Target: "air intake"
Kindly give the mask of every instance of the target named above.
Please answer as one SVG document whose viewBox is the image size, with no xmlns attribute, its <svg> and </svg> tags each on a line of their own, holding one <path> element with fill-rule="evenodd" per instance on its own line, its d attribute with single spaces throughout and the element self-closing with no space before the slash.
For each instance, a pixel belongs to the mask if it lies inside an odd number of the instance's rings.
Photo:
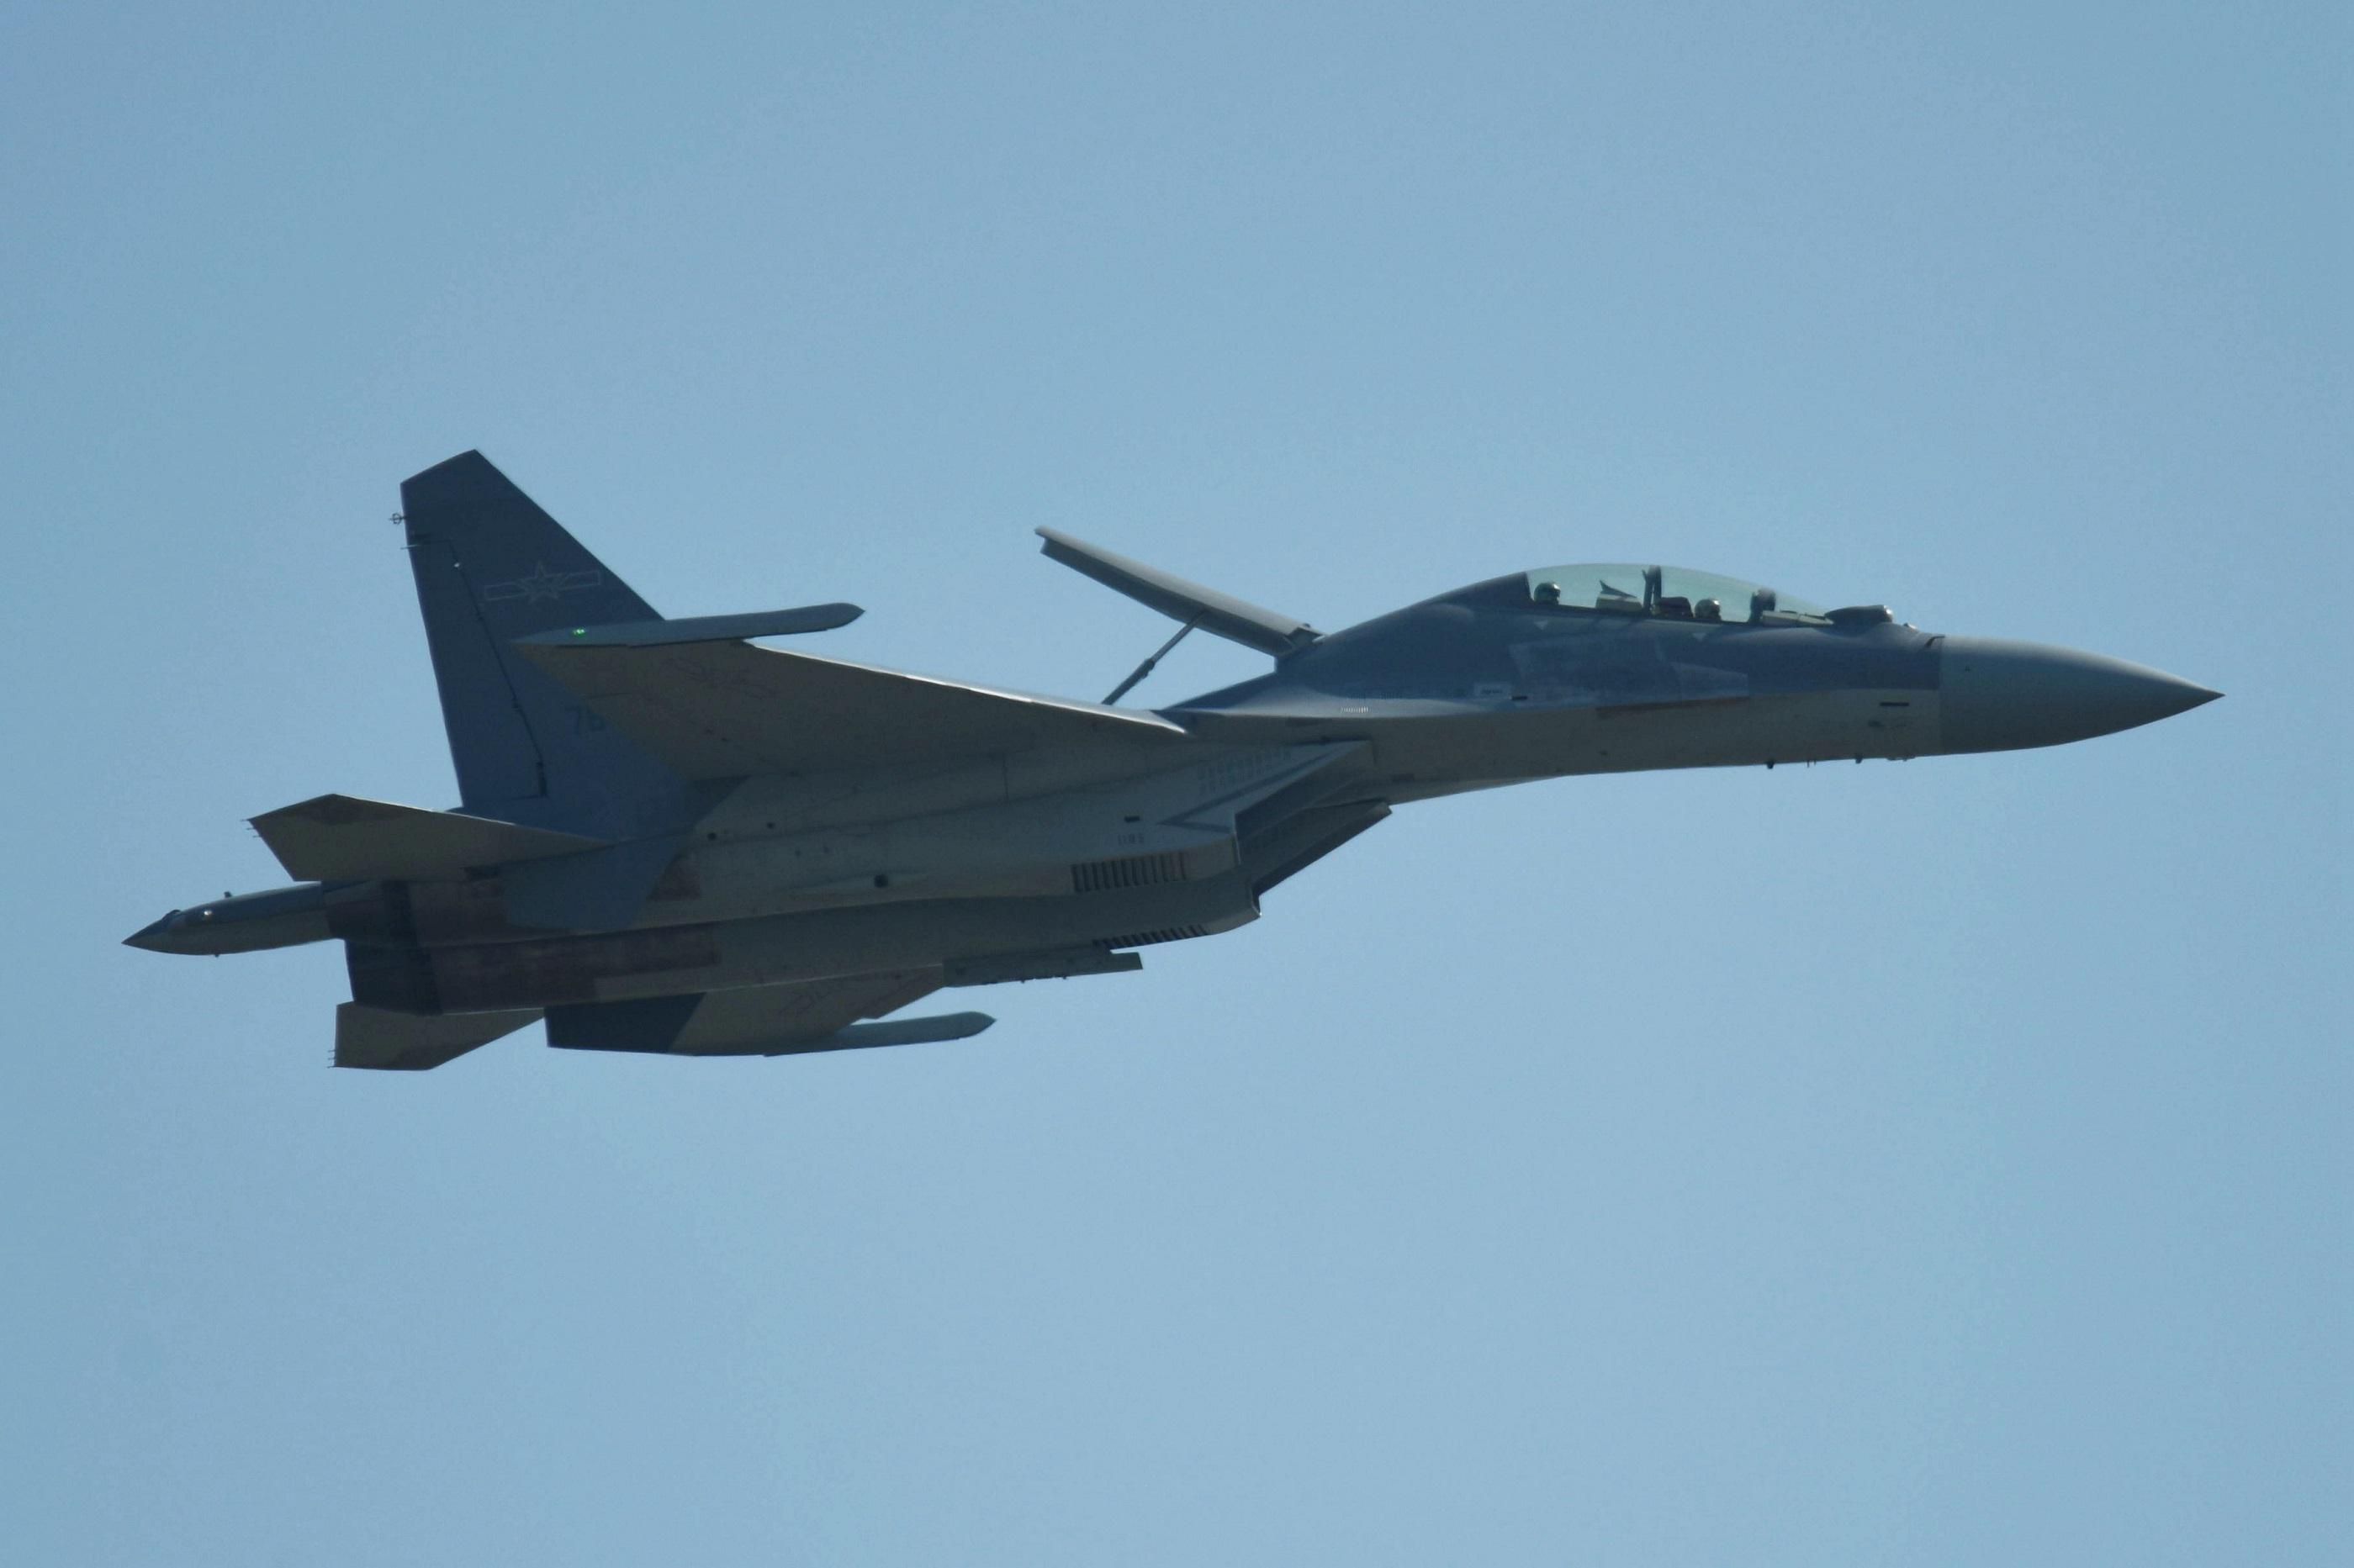
<svg viewBox="0 0 2354 1568">
<path fill-rule="evenodd" d="M 1156 885 L 1186 880 L 1182 853 L 1172 852 L 1074 864 L 1071 868 L 1074 892 L 1081 894 Z"/>
</svg>

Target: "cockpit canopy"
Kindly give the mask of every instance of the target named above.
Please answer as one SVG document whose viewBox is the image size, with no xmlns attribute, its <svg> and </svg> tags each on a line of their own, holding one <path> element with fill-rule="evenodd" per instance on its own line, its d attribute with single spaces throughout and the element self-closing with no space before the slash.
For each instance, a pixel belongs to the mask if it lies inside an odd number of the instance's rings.
<svg viewBox="0 0 2354 1568">
<path fill-rule="evenodd" d="M 1716 623 L 1797 626 L 1830 624 L 1829 612 L 1822 607 L 1757 584 L 1675 567 L 1635 564 L 1579 564 L 1542 568 L 1525 574 L 1530 599 L 1536 607 L 1575 612 L 1645 616 Z"/>
</svg>

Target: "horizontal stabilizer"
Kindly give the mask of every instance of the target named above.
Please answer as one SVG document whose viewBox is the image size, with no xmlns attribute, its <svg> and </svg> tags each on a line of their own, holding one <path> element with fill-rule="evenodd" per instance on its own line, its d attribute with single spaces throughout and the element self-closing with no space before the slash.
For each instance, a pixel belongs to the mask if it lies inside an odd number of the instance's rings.
<svg viewBox="0 0 2354 1568">
<path fill-rule="evenodd" d="M 563 855 L 605 847 L 602 840 L 467 815 L 331 793 L 250 819 L 253 827 L 292 876 L 303 881 L 456 880 L 471 868 Z"/>
<path fill-rule="evenodd" d="M 798 773 L 920 761 L 950 761 L 1055 744 L 1170 745 L 1189 739 L 1184 729 L 1162 718 L 1080 702 L 1012 693 L 731 641 L 679 646 L 604 647 L 521 642 L 519 652 L 582 697 L 608 722 L 689 779 L 717 780 L 770 772 Z"/>
<path fill-rule="evenodd" d="M 837 602 L 781 610 L 556 629 L 514 640 L 521 644 L 585 647 L 652 647 L 801 634 L 837 629 L 858 619 L 864 612 L 860 606 Z"/>
<path fill-rule="evenodd" d="M 537 1009 L 422 1017 L 345 1001 L 337 1007 L 334 1066 L 391 1070 L 423 1070 L 436 1067 L 484 1044 L 528 1025 L 541 1016 Z"/>
<path fill-rule="evenodd" d="M 1317 640 L 1320 634 L 1302 620 L 1229 596 L 1050 528 L 1039 527 L 1034 531 L 1045 541 L 1042 550 L 1047 556 L 1167 616 L 1212 633 L 1271 654 L 1285 654 Z"/>
</svg>

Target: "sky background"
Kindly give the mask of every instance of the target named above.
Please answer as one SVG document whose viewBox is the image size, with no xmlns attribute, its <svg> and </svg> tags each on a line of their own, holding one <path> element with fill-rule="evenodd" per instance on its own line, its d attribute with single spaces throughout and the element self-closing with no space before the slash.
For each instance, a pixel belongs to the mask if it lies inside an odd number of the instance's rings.
<svg viewBox="0 0 2354 1568">
<path fill-rule="evenodd" d="M 14 591 L 5 755 L 11 1017 L 0 1072 L 0 1497 L 11 1558 L 48 1563 L 2326 1563 L 2354 1555 L 2354 1075 L 2349 1072 L 2349 186 L 2354 26 L 2342 5 L 524 7 L 17 5 L 0 11 L 0 570 Z M 869 611 L 822 652 L 1087 698 L 1106 691 L 1169 626 L 1034 553 L 1054 524 L 1332 629 L 1499 572 L 1572 559 L 1667 559 L 1951 631 L 2051 640 L 2158 665 L 2230 695 L 2160 726 L 2042 753 L 1562 781 L 1416 806 L 1269 896 L 1256 926 L 1148 952 L 1143 973 L 968 993 L 1002 1021 L 973 1042 L 821 1058 L 696 1062 L 547 1052 L 535 1029 L 424 1075 L 328 1071 L 338 950 L 182 959 L 117 945 L 166 908 L 283 880 L 241 818 L 332 789 L 440 807 L 455 796 L 398 529 L 398 481 L 478 446 L 667 614 L 854 599 Z M 1167 702 L 1259 671 L 1259 655 L 1194 638 L 1132 700 Z"/>
</svg>

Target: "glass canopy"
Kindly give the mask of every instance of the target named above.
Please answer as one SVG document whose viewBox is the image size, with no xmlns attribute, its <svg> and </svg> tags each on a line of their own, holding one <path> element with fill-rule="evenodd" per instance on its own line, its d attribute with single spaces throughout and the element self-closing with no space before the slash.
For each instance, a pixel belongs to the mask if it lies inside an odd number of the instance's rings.
<svg viewBox="0 0 2354 1568">
<path fill-rule="evenodd" d="M 1636 564 L 1580 564 L 1538 569 L 1526 574 L 1531 602 L 1543 608 L 1725 623 L 1773 625 L 1828 625 L 1824 608 L 1757 584 L 1679 567 Z"/>
</svg>

